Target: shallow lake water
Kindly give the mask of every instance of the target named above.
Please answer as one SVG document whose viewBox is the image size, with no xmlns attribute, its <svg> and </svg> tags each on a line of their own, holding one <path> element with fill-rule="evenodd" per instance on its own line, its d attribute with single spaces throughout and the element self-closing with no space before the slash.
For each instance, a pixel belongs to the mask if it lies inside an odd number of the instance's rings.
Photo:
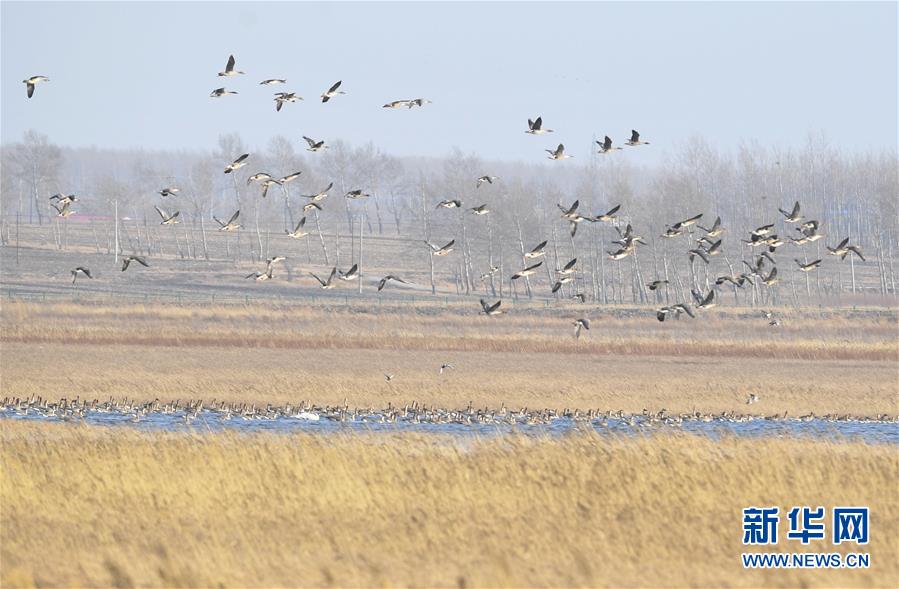
<svg viewBox="0 0 899 589">
<path fill-rule="evenodd" d="M 129 413 L 89 411 L 82 417 L 62 417 L 34 412 L 23 413 L 7 409 L 0 409 L 0 418 L 40 422 L 65 422 L 114 427 L 131 428 L 144 431 L 162 430 L 169 431 L 307 432 L 324 434 L 342 432 L 406 432 L 452 434 L 462 436 L 513 433 L 529 435 L 557 435 L 589 429 L 602 434 L 632 435 L 682 431 L 714 438 L 727 435 L 742 437 L 783 437 L 788 436 L 837 440 L 860 440 L 871 443 L 899 444 L 899 423 L 890 421 L 809 419 L 768 419 L 760 417 L 737 420 L 714 418 L 710 420 L 687 419 L 679 423 L 651 422 L 641 415 L 597 418 L 591 420 L 556 417 L 545 423 L 530 424 L 523 420 L 512 423 L 508 420 L 485 423 L 454 421 L 420 421 L 409 418 L 399 418 L 393 422 L 384 422 L 379 414 L 342 419 L 313 412 L 305 413 L 298 417 L 278 416 L 271 418 L 232 416 L 216 411 L 203 410 L 189 419 L 183 410 L 172 413 L 150 413 L 135 421 L 134 415 Z"/>
</svg>

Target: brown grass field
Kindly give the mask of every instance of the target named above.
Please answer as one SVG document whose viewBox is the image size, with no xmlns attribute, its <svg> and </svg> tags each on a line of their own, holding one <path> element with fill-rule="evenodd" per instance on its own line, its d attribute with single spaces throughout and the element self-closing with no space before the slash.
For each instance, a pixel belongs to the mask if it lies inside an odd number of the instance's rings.
<svg viewBox="0 0 899 589">
<path fill-rule="evenodd" d="M 896 500 L 897 456 L 894 446 L 779 439 L 714 441 L 682 434 L 614 440 L 587 433 L 553 439 L 514 437 L 466 440 L 435 435 L 182 434 L 150 433 L 58 424 L 29 424 L 0 420 L 2 444 L 2 586 L 6 587 L 360 587 L 895 587 L 899 576 L 899 505 Z M 752 571 L 741 568 L 742 508 L 752 505 L 779 505 L 783 511 L 798 505 L 870 505 L 871 539 L 869 546 L 832 546 L 829 539 L 806 547 L 783 536 L 772 551 L 869 551 L 871 569 Z"/>
<path fill-rule="evenodd" d="M 59 398 L 212 399 L 265 404 L 291 402 L 381 407 L 415 401 L 443 407 L 486 406 L 569 408 L 636 411 L 747 411 L 745 396 L 754 392 L 762 400 L 751 408 L 756 413 L 879 415 L 897 413 L 897 323 L 895 311 L 778 311 L 784 325 L 774 329 L 756 310 L 714 309 L 692 320 L 657 322 L 650 310 L 572 306 L 548 309 L 511 306 L 509 314 L 496 317 L 477 316 L 477 302 L 469 306 L 378 307 L 285 305 L 281 306 L 51 303 L 5 302 L 0 325 L 3 370 L 0 392 L 4 396 Z M 581 315 L 592 318 L 592 329 L 576 341 L 570 322 Z M 450 361 L 457 369 L 439 377 L 438 366 Z M 397 375 L 390 384 L 384 380 L 385 371 Z"/>
</svg>

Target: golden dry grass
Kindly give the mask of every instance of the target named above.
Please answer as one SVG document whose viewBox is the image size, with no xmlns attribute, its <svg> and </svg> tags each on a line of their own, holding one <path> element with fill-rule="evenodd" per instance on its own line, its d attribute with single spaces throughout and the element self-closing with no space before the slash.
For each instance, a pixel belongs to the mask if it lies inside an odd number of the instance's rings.
<svg viewBox="0 0 899 589">
<path fill-rule="evenodd" d="M 771 329 L 757 311 L 721 310 L 687 321 L 659 323 L 649 314 L 629 315 L 630 311 L 577 307 L 555 310 L 527 310 L 495 318 L 473 316 L 474 309 L 424 307 L 418 310 L 305 307 L 46 304 L 6 303 L 0 325 L 4 369 L 0 394 L 14 396 L 161 399 L 198 398 L 260 403 L 309 402 L 377 407 L 416 400 L 424 404 L 457 407 L 472 401 L 479 406 L 598 408 L 602 410 L 746 411 L 745 398 L 751 391 L 763 400 L 752 409 L 759 413 L 878 415 L 897 413 L 896 320 L 890 313 L 821 314 L 809 311 L 784 313 L 784 329 Z M 579 341 L 573 339 L 569 319 L 583 313 L 593 318 L 593 328 Z M 444 362 L 452 362 L 458 369 L 439 378 L 436 369 Z M 382 372 L 397 374 L 392 384 L 385 383 Z"/>
<path fill-rule="evenodd" d="M 154 434 L 80 426 L 20 423 L 0 420 L 2 444 L 2 583 L 3 587 L 52 586 L 183 587 L 367 586 L 616 587 L 895 587 L 899 573 L 896 447 L 803 440 L 711 440 L 683 435 L 660 435 L 649 438 L 609 439 L 587 433 L 558 438 L 460 439 L 426 435 Z M 795 505 L 869 505 L 872 511 L 870 570 L 746 571 L 741 566 L 741 508 L 752 505 L 777 505 L 786 510 Z M 848 551 L 851 546 L 804 548 L 782 537 L 775 551 Z"/>
</svg>

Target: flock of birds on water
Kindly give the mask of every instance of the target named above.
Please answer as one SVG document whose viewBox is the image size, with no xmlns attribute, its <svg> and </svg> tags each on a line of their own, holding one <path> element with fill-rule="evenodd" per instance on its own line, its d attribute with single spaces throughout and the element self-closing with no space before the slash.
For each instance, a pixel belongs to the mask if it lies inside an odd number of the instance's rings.
<svg viewBox="0 0 899 589">
<path fill-rule="evenodd" d="M 269 419 L 288 417 L 308 419 L 405 421 L 437 423 L 549 423 L 560 417 L 581 420 L 618 418 L 630 423 L 674 425 L 688 420 L 733 420 L 752 419 L 730 413 L 668 415 L 665 411 L 627 416 L 622 413 L 533 411 L 507 412 L 504 407 L 498 411 L 446 411 L 413 405 L 400 409 L 389 406 L 386 410 L 352 410 L 345 407 L 313 407 L 309 405 L 259 408 L 250 405 L 189 403 L 185 405 L 118 401 L 61 401 L 54 404 L 38 398 L 4 400 L 3 409 L 20 414 L 34 413 L 63 418 L 82 417 L 90 412 L 130 414 L 136 422 L 150 413 L 181 413 L 188 422 L 205 411 L 220 414 L 222 418 Z M 751 262 L 743 261 L 745 272 L 718 276 L 708 293 L 691 290 L 693 300 L 662 306 L 654 312 L 659 322 L 683 314 L 694 318 L 697 311 L 716 307 L 716 289 L 728 284 L 737 289 L 757 282 L 770 287 L 779 281 L 774 252 L 787 242 L 800 246 L 822 239 L 819 221 L 803 218 L 798 200 L 790 210 L 779 209 L 785 223 L 795 225 L 796 235 L 780 236 L 775 232 L 775 223 L 765 223 L 750 231 L 743 243 L 763 251 Z M 607 252 L 609 260 L 618 261 L 631 256 L 640 245 L 648 245 L 629 223 L 620 227 L 621 204 L 597 214 L 583 213 L 577 200 L 569 205 L 557 205 L 573 239 L 581 223 L 609 223 L 619 235 Z M 708 227 L 701 225 L 702 213 L 668 225 L 660 238 L 671 239 L 686 236 L 690 241 L 686 254 L 691 264 L 697 259 L 708 265 L 713 257 L 722 254 L 722 234 L 726 231 L 720 216 Z M 509 278 L 512 282 L 535 275 L 544 263 L 548 241 L 544 240 L 523 254 L 522 267 Z M 357 263 L 345 271 L 334 266 L 327 275 L 308 274 L 323 289 L 335 289 L 339 283 L 355 281 L 362 275 Z M 300 171 L 278 178 L 262 171 L 249 176 L 246 185 L 259 184 L 264 199 L 272 186 L 283 186 L 301 176 Z M 578 261 L 575 257 L 555 271 L 555 280 L 549 291 L 554 295 L 565 285 L 575 282 Z M 49 197 L 60 218 L 71 216 L 77 196 L 61 193 Z M 315 194 L 305 195 L 304 214 L 320 212 L 334 182 Z M 844 260 L 852 254 L 864 260 L 863 252 L 845 238 L 834 247 L 827 247 L 829 254 Z M 277 264 L 287 259 L 282 255 L 267 259 L 264 268 L 244 276 L 260 282 L 272 279 Z M 383 105 L 386 109 L 411 109 L 432 103 L 426 98 L 394 100 Z M 528 120 L 525 133 L 536 136 L 554 133 L 539 116 Z M 502 301 L 481 299 L 479 313 L 491 317 L 503 314 Z M 238 209 L 225 221 L 213 215 L 219 231 L 230 232 L 240 230 Z M 433 257 L 447 257 L 455 248 L 454 238 L 442 245 L 424 241 Z M 286 104 L 304 100 L 295 92 L 276 92 L 274 98 L 276 112 Z M 599 154 L 609 154 L 624 150 L 607 135 L 597 143 Z M 230 174 L 246 166 L 251 155 L 246 152 L 224 166 L 223 173 Z M 179 224 L 179 211 L 169 212 L 154 205 L 163 226 Z M 339 80 L 320 95 L 322 104 L 345 94 Z M 561 142 L 554 148 L 545 150 L 550 160 L 561 161 L 572 157 Z M 299 239 L 309 235 L 304 215 L 292 230 L 285 231 L 288 238 Z M 125 255 L 120 270 L 125 273 L 134 263 L 143 267 L 151 267 L 145 258 L 135 255 Z M 218 76 L 228 78 L 246 74 L 236 69 L 236 61 L 232 54 Z M 572 322 L 575 339 L 590 329 L 590 320 L 581 316 Z M 38 84 L 50 81 L 47 76 L 33 76 L 23 81 L 30 99 Z M 302 136 L 310 153 L 328 149 L 325 140 Z M 387 274 L 378 280 L 378 293 L 391 282 L 403 284 L 412 283 L 395 274 Z M 822 263 L 821 259 L 805 262 L 794 259 L 799 272 L 814 272 Z M 448 199 L 437 202 L 435 209 L 464 209 L 460 199 Z M 624 144 L 631 148 L 649 145 L 635 129 Z M 73 287 L 79 276 L 93 279 L 90 269 L 81 265 L 71 270 Z M 477 188 L 494 184 L 500 178 L 488 174 L 474 179 Z M 658 277 L 645 285 L 651 291 L 667 288 L 669 281 Z M 181 190 L 176 186 L 165 186 L 157 193 L 163 198 L 176 197 Z M 361 188 L 346 192 L 346 199 L 359 200 L 372 196 Z M 488 203 L 468 208 L 473 215 L 482 216 L 491 213 Z M 221 98 L 239 93 L 222 87 L 212 90 L 210 97 Z M 285 85 L 287 79 L 271 78 L 258 83 L 263 86 Z M 500 269 L 494 265 L 480 277 L 485 282 Z M 763 312 L 770 326 L 781 325 L 771 312 Z M 455 368 L 446 362 L 438 369 L 440 374 Z M 760 401 L 757 395 L 748 394 L 746 405 Z M 575 293 L 572 298 L 585 303 L 585 294 Z M 383 375 L 389 384 L 395 375 Z M 839 416 L 827 416 L 823 419 L 843 419 Z M 814 414 L 797 419 L 815 418 Z M 697 237 L 694 227 L 703 233 Z"/>
<path fill-rule="evenodd" d="M 669 413 L 665 408 L 656 412 L 644 409 L 639 413 L 593 409 L 586 410 L 570 409 L 557 410 L 548 408 L 509 410 L 503 402 L 499 409 L 475 408 L 470 401 L 466 409 L 446 409 L 413 403 L 397 407 L 390 403 L 384 408 L 351 408 L 345 399 L 342 405 L 314 405 L 305 401 L 296 405 L 288 403 L 284 405 L 217 402 L 189 401 L 183 403 L 179 400 L 164 403 L 158 399 L 142 402 L 126 399 L 89 400 L 63 398 L 55 403 L 36 395 L 29 398 L 3 398 L 0 411 L 22 418 L 48 418 L 68 421 L 94 418 L 100 420 L 107 416 L 134 423 L 154 421 L 161 426 L 198 423 L 225 422 L 235 419 L 245 421 L 298 420 L 308 422 L 322 421 L 352 424 L 422 424 L 520 426 L 535 425 L 550 426 L 563 423 L 588 424 L 596 428 L 613 427 L 645 428 L 655 426 L 677 427 L 693 423 L 721 424 L 759 422 L 798 423 L 810 422 L 829 423 L 898 423 L 899 417 L 886 414 L 864 417 L 842 414 L 817 415 L 813 413 L 791 416 L 786 412 L 762 416 L 731 411 Z"/>
</svg>

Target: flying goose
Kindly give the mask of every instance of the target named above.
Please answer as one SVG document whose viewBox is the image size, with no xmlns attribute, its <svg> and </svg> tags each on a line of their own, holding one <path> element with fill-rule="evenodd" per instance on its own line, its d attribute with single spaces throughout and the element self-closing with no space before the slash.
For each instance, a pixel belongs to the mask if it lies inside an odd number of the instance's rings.
<svg viewBox="0 0 899 589">
<path fill-rule="evenodd" d="M 749 405 L 754 404 L 752 403 L 758 402 L 759 399 L 757 395 L 753 393 L 750 393 L 747 397 L 746 404 Z M 772 324 L 776 324 L 774 323 L 772 322 Z"/>
<path fill-rule="evenodd" d="M 338 271 L 338 279 L 345 281 L 350 281 L 354 280 L 359 277 L 358 264 L 354 264 L 347 272 Z"/>
<path fill-rule="evenodd" d="M 408 282 L 394 275 L 387 275 L 380 279 L 377 290 L 379 292 L 386 286 L 387 282 L 391 280 L 405 284 L 408 284 Z"/>
<path fill-rule="evenodd" d="M 698 227 L 704 231 L 706 231 L 708 237 L 716 237 L 722 234 L 725 230 L 721 225 L 721 219 L 719 215 L 715 221 L 711 228 L 707 228 L 701 225 L 697 224 Z"/>
<path fill-rule="evenodd" d="M 666 232 L 659 237 L 668 238 L 673 238 L 679 236 L 683 234 L 683 230 L 675 226 L 666 226 Z"/>
<path fill-rule="evenodd" d="M 476 188 L 480 188 L 483 183 L 493 184 L 493 181 L 499 178 L 495 176 L 485 175 L 478 178 Z"/>
<path fill-rule="evenodd" d="M 577 293 L 573 295 L 572 294 L 572 299 L 578 300 L 581 303 L 585 303 L 586 299 L 586 296 L 582 293 Z"/>
<path fill-rule="evenodd" d="M 716 286 L 721 286 L 725 282 L 729 282 L 738 287 L 742 288 L 747 281 L 751 284 L 753 284 L 749 276 L 745 274 L 741 274 L 736 277 L 729 275 L 723 275 L 716 278 L 715 283 Z"/>
<path fill-rule="evenodd" d="M 326 103 L 332 98 L 338 95 L 346 93 L 337 89 L 342 85 L 342 81 L 337 81 L 325 92 L 321 95 L 321 99 L 322 103 Z"/>
<path fill-rule="evenodd" d="M 304 213 L 308 213 L 308 212 L 313 210 L 320 211 L 322 210 L 322 208 L 318 203 L 314 202 L 310 202 L 303 205 L 303 209 Z"/>
<path fill-rule="evenodd" d="M 630 255 L 634 250 L 634 248 L 623 247 L 618 250 L 614 252 L 607 251 L 608 256 L 610 260 L 620 260 Z"/>
<path fill-rule="evenodd" d="M 384 377 L 387 382 L 391 382 L 395 377 L 395 375 L 391 373 L 383 373 Z"/>
<path fill-rule="evenodd" d="M 803 218 L 800 214 L 800 205 L 798 201 L 796 201 L 793 208 L 791 212 L 788 212 L 783 209 L 778 209 L 785 217 L 785 222 L 790 223 L 794 223 L 799 221 Z"/>
<path fill-rule="evenodd" d="M 442 247 L 439 248 L 428 241 L 423 242 L 426 243 L 432 251 L 431 252 L 433 256 L 445 256 L 449 254 L 453 250 L 454 240 L 452 240 Z"/>
<path fill-rule="evenodd" d="M 303 172 L 299 171 L 287 175 L 279 179 L 280 184 L 285 184 L 291 182 L 300 176 Z"/>
<path fill-rule="evenodd" d="M 528 119 L 528 129 L 525 133 L 536 135 L 555 132 L 551 129 L 544 129 L 542 126 L 542 117 L 538 116 L 535 120 Z"/>
<path fill-rule="evenodd" d="M 315 152 L 328 148 L 324 140 L 317 141 L 307 136 L 303 136 L 303 139 L 307 142 L 309 146 L 306 151 Z"/>
<path fill-rule="evenodd" d="M 522 270 L 512 275 L 511 278 L 512 280 L 516 280 L 520 278 L 525 277 L 532 275 L 536 272 L 536 269 L 540 267 L 544 263 L 541 261 L 533 265 L 529 266 Z"/>
<path fill-rule="evenodd" d="M 480 304 L 482 308 L 480 314 L 484 314 L 488 316 L 492 316 L 501 314 L 504 312 L 498 308 L 501 306 L 501 299 L 492 304 L 488 304 L 486 300 L 480 298 Z"/>
<path fill-rule="evenodd" d="M 439 202 L 435 208 L 435 209 L 444 208 L 461 208 L 462 204 L 461 200 L 444 200 Z"/>
<path fill-rule="evenodd" d="M 556 269 L 557 274 L 564 276 L 572 274 L 576 272 L 575 268 L 574 268 L 577 262 L 577 258 L 573 258 L 568 262 L 565 265 L 562 269 Z"/>
<path fill-rule="evenodd" d="M 585 318 L 579 318 L 573 322 L 575 330 L 575 338 L 579 339 L 582 330 L 589 330 L 590 328 L 589 320 Z"/>
<path fill-rule="evenodd" d="M 263 172 L 259 172 L 247 178 L 246 184 L 249 185 L 254 182 L 262 180 L 268 180 L 273 178 L 269 173 Z"/>
<path fill-rule="evenodd" d="M 570 220 L 574 220 L 578 216 L 576 212 L 579 206 L 579 200 L 575 200 L 572 205 L 568 208 L 563 207 L 561 203 L 557 203 L 557 207 L 562 211 L 562 217 Z"/>
<path fill-rule="evenodd" d="M 218 76 L 223 77 L 228 77 L 236 75 L 242 75 L 246 73 L 242 71 L 238 71 L 234 69 L 235 65 L 235 59 L 233 55 L 229 55 L 229 58 L 224 71 L 218 73 Z"/>
<path fill-rule="evenodd" d="M 293 231 L 286 231 L 287 236 L 294 239 L 298 239 L 309 234 L 303 229 L 307 220 L 305 216 L 300 219 Z"/>
<path fill-rule="evenodd" d="M 476 207 L 472 207 L 470 210 L 476 215 L 483 215 L 487 214 L 491 212 L 487 204 L 483 204 Z"/>
<path fill-rule="evenodd" d="M 240 156 L 230 164 L 224 169 L 224 173 L 228 174 L 246 165 L 245 161 L 249 156 L 248 152 Z"/>
<path fill-rule="evenodd" d="M 236 91 L 232 91 L 228 90 L 227 91 L 225 87 L 221 87 L 214 90 L 210 93 L 210 97 L 217 98 L 229 95 L 236 95 L 239 93 Z"/>
<path fill-rule="evenodd" d="M 51 206 L 58 212 L 57 217 L 67 218 L 76 212 L 70 208 L 71 204 L 71 200 L 70 202 L 66 202 L 60 207 L 55 204 L 51 203 Z"/>
<path fill-rule="evenodd" d="M 85 275 L 87 278 L 92 279 L 92 276 L 89 269 L 84 267 L 79 266 L 72 270 L 71 269 L 72 281 L 73 286 L 76 281 L 77 277 L 79 273 Z"/>
<path fill-rule="evenodd" d="M 696 303 L 696 307 L 700 309 L 708 309 L 714 307 L 717 303 L 714 302 L 715 294 L 715 290 L 711 289 L 707 295 L 704 298 L 701 293 L 695 290 L 691 290 L 691 294 L 692 294 Z"/>
<path fill-rule="evenodd" d="M 849 253 L 855 253 L 863 262 L 865 259 L 858 247 L 853 245 L 848 245 L 849 240 L 848 236 L 834 248 L 827 247 L 830 255 L 840 256 L 841 260 L 844 260 Z"/>
<path fill-rule="evenodd" d="M 567 159 L 573 157 L 564 153 L 564 145 L 560 143 L 555 150 L 544 150 L 550 154 L 547 159 L 556 160 L 562 160 Z"/>
<path fill-rule="evenodd" d="M 480 279 L 482 280 L 486 280 L 487 279 L 498 271 L 499 271 L 499 267 L 497 266 L 491 266 L 489 270 L 486 272 L 480 275 Z"/>
<path fill-rule="evenodd" d="M 275 256 L 267 259 L 266 262 L 267 264 L 266 273 L 271 274 L 275 263 L 277 263 L 286 260 L 286 257 L 282 256 Z"/>
<path fill-rule="evenodd" d="M 575 277 L 570 275 L 566 275 L 559 277 L 557 281 L 552 285 L 551 291 L 553 294 L 560 290 L 563 285 L 573 282 L 575 279 Z"/>
<path fill-rule="evenodd" d="M 625 142 L 625 144 L 630 146 L 649 145 L 649 142 L 641 141 L 639 132 L 635 130 L 632 130 L 631 136 L 630 140 Z"/>
<path fill-rule="evenodd" d="M 302 195 L 306 198 L 310 198 L 314 202 L 318 202 L 325 199 L 327 197 L 328 193 L 333 186 L 333 182 L 331 182 L 326 188 L 319 192 L 313 195 Z"/>
<path fill-rule="evenodd" d="M 673 313 L 675 318 L 679 318 L 681 313 L 685 313 L 692 318 L 695 316 L 688 305 L 681 303 L 670 306 L 666 306 L 656 310 L 656 316 L 659 322 L 663 322 L 669 314 Z"/>
<path fill-rule="evenodd" d="M 129 266 L 132 261 L 136 262 L 145 267 L 149 267 L 149 264 L 141 257 L 133 255 L 129 255 L 123 259 L 123 263 L 121 271 L 123 272 L 127 270 Z"/>
<path fill-rule="evenodd" d="M 651 292 L 657 290 L 660 286 L 669 284 L 669 282 L 666 278 L 661 280 L 654 280 L 646 285 Z"/>
<path fill-rule="evenodd" d="M 355 200 L 367 198 L 371 196 L 369 193 L 365 193 L 362 189 L 355 189 L 349 191 L 345 194 L 345 198 Z"/>
<path fill-rule="evenodd" d="M 337 268 L 335 266 L 331 272 L 327 280 L 323 280 L 315 274 L 310 272 L 309 274 L 317 280 L 320 284 L 322 289 L 332 289 L 336 286 L 333 282 L 333 279 L 337 272 Z"/>
<path fill-rule="evenodd" d="M 762 277 L 762 282 L 767 286 L 771 286 L 777 283 L 779 279 L 777 277 L 777 268 L 773 267 L 771 271 L 767 277 Z"/>
<path fill-rule="evenodd" d="M 48 198 L 48 200 L 56 200 L 58 205 L 63 205 L 80 201 L 75 194 L 67 195 L 63 193 L 58 193 Z"/>
<path fill-rule="evenodd" d="M 48 82 L 51 80 L 47 77 L 42 75 L 37 75 L 26 79 L 21 82 L 26 84 L 27 95 L 28 99 L 32 97 L 34 93 L 35 87 L 38 83 L 44 82 Z"/>
<path fill-rule="evenodd" d="M 263 180 L 261 183 L 262 189 L 262 197 L 265 198 L 269 189 L 273 185 L 281 185 L 282 183 L 281 181 L 273 178 Z"/>
<path fill-rule="evenodd" d="M 440 367 L 439 370 L 439 374 L 443 374 L 444 372 L 455 368 L 452 364 L 447 363 L 443 363 Z"/>
<path fill-rule="evenodd" d="M 161 210 L 158 206 L 153 206 L 162 219 L 161 225 L 171 225 L 176 224 L 180 222 L 177 218 L 181 211 L 177 211 L 170 215 L 168 215 L 165 211 Z"/>
<path fill-rule="evenodd" d="M 273 85 L 284 84 L 288 81 L 285 79 L 267 79 L 260 82 L 259 85 Z"/>
<path fill-rule="evenodd" d="M 763 225 L 755 229 L 750 232 L 752 236 L 764 236 L 771 232 L 774 226 L 773 222 L 772 224 Z"/>
<path fill-rule="evenodd" d="M 270 264 L 265 272 L 256 271 L 252 273 L 245 276 L 245 279 L 253 278 L 256 281 L 264 281 L 269 280 L 273 278 L 273 269 Z"/>
<path fill-rule="evenodd" d="M 809 272 L 819 267 L 822 261 L 821 259 L 815 260 L 808 263 L 804 263 L 798 259 L 794 259 L 798 266 L 800 271 L 805 272 Z"/>
<path fill-rule="evenodd" d="M 274 99 L 276 106 L 276 112 L 279 112 L 285 103 L 293 103 L 299 100 L 303 100 L 302 96 L 298 96 L 295 92 L 280 92 L 274 94 Z"/>
<path fill-rule="evenodd" d="M 596 216 L 595 221 L 610 222 L 617 218 L 617 213 L 621 207 L 620 203 L 614 207 L 607 212 Z"/>
<path fill-rule="evenodd" d="M 408 99 L 404 100 L 397 100 L 384 104 L 382 108 L 387 108 L 394 109 L 405 108 L 409 109 L 412 108 L 413 101 Z"/>
<path fill-rule="evenodd" d="M 600 147 L 600 151 L 597 153 L 604 154 L 612 152 L 624 150 L 622 147 L 613 147 L 612 140 L 609 136 L 605 136 L 603 142 L 597 141 L 596 142 Z"/>
<path fill-rule="evenodd" d="M 219 231 L 233 231 L 238 229 L 242 226 L 236 223 L 236 221 L 240 214 L 240 210 L 237 210 L 230 218 L 226 223 L 214 216 L 213 215 L 213 219 L 220 225 Z"/>
<path fill-rule="evenodd" d="M 531 259 L 539 257 L 545 255 L 545 248 L 547 244 L 546 239 L 530 251 L 525 253 L 524 256 L 525 259 Z"/>
<path fill-rule="evenodd" d="M 701 213 L 692 217 L 674 224 L 673 227 L 679 229 L 685 228 L 695 224 L 702 218 L 703 214 Z"/>
</svg>

